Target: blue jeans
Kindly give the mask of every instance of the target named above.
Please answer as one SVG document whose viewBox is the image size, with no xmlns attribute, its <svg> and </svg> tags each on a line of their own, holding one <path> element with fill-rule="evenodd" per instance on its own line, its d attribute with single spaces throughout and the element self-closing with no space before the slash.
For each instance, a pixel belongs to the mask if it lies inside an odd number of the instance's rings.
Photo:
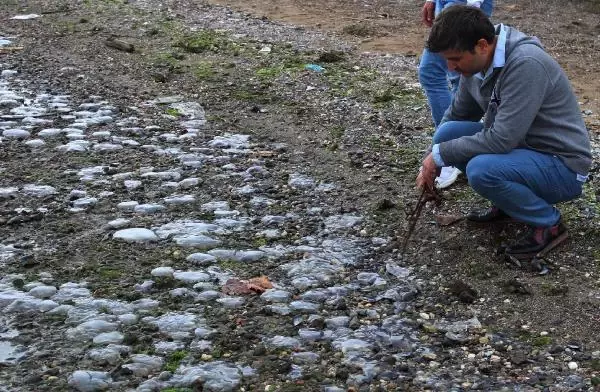
<svg viewBox="0 0 600 392">
<path fill-rule="evenodd" d="M 439 125 L 446 110 L 450 105 L 452 97 L 458 88 L 459 76 L 456 72 L 448 72 L 446 60 L 439 53 L 432 53 L 426 48 L 422 55 L 418 72 L 419 80 L 426 94 L 431 111 L 434 124 L 436 128 Z M 436 0 L 436 15 L 445 8 L 457 4 L 466 4 L 466 0 Z M 486 0 L 481 4 L 481 9 L 490 17 L 493 7 L 493 0 Z M 451 88 L 448 86 L 450 81 Z"/>
<path fill-rule="evenodd" d="M 456 166 L 466 174 L 470 185 L 478 194 L 487 199 L 514 219 L 536 227 L 549 227 L 554 225 L 560 220 L 560 212 L 552 204 L 574 199 L 581 195 L 583 182 L 577 180 L 577 174 L 571 170 L 556 156 L 518 147 L 506 154 L 482 154 Z M 479 133 L 484 125 L 478 122 L 450 121 L 441 125 L 434 134 L 433 144 Z"/>
</svg>

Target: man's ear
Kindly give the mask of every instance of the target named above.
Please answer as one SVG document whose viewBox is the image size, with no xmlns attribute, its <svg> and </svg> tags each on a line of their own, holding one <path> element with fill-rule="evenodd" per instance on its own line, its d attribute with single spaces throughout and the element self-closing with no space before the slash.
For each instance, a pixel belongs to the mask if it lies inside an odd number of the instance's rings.
<svg viewBox="0 0 600 392">
<path fill-rule="evenodd" d="M 487 52 L 489 49 L 490 45 L 487 41 L 486 39 L 482 38 L 477 41 L 476 48 L 478 48 L 480 52 L 487 53 Z"/>
</svg>

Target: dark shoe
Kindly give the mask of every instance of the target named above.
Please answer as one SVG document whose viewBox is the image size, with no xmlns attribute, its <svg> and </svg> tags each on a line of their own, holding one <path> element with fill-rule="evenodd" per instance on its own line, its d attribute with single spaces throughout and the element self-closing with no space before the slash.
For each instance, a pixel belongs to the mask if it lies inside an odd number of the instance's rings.
<svg viewBox="0 0 600 392">
<path fill-rule="evenodd" d="M 559 223 L 551 227 L 533 227 L 522 237 L 507 247 L 505 253 L 518 259 L 527 259 L 535 257 L 542 257 L 551 250 L 568 238 L 568 232 L 566 227 L 560 220 Z"/>
<path fill-rule="evenodd" d="M 482 209 L 474 210 L 469 213 L 466 218 L 470 222 L 479 224 L 496 223 L 506 223 L 512 221 L 512 218 L 505 213 L 505 212 L 494 206 L 486 209 Z"/>
</svg>

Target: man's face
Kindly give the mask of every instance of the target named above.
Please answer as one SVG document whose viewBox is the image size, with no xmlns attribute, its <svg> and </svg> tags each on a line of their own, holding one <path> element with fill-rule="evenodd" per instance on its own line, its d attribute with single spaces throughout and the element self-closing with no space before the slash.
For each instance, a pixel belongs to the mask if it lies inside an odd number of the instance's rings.
<svg viewBox="0 0 600 392">
<path fill-rule="evenodd" d="M 469 77 L 485 69 L 487 62 L 490 47 L 486 40 L 481 39 L 472 51 L 461 51 L 452 49 L 441 52 L 441 55 L 446 59 L 449 70 L 457 72 L 464 76 Z"/>
</svg>

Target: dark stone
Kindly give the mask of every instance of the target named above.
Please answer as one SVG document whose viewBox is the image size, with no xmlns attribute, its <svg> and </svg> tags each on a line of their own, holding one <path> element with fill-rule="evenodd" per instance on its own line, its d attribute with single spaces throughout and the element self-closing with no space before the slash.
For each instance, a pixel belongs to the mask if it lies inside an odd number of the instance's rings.
<svg viewBox="0 0 600 392">
<path fill-rule="evenodd" d="M 343 61 L 345 58 L 344 53 L 340 51 L 330 51 L 322 53 L 321 53 L 317 59 L 316 60 L 317 63 L 333 63 Z"/>
<path fill-rule="evenodd" d="M 473 303 L 478 297 L 478 292 L 466 283 L 459 280 L 455 280 L 449 287 L 450 293 L 458 298 L 460 302 L 467 303 Z"/>
<path fill-rule="evenodd" d="M 532 295 L 532 289 L 515 278 L 510 280 L 503 282 L 503 287 L 505 291 L 510 294 L 527 295 Z"/>
<path fill-rule="evenodd" d="M 60 373 L 60 369 L 57 367 L 53 367 L 55 368 L 51 368 L 45 371 L 44 374 L 50 376 L 58 376 Z"/>
<path fill-rule="evenodd" d="M 129 333 L 128 333 L 124 335 L 123 345 L 129 345 L 129 346 L 137 344 L 138 340 L 138 339 L 137 335 Z"/>
<path fill-rule="evenodd" d="M 134 45 L 119 39 L 117 39 L 114 37 L 110 37 L 105 41 L 105 45 L 112 48 L 122 51 L 131 53 L 135 51 Z"/>
<path fill-rule="evenodd" d="M 529 362 L 528 357 L 526 353 L 522 351 L 514 351 L 510 353 L 510 361 L 516 365 L 520 365 Z"/>
<path fill-rule="evenodd" d="M 564 351 L 564 347 L 563 347 L 559 345 L 555 345 L 551 347 L 549 351 L 550 354 L 555 354 L 562 353 Z"/>
<path fill-rule="evenodd" d="M 321 330 L 325 328 L 325 322 L 323 318 L 319 317 L 320 318 L 315 318 L 309 321 L 308 324 L 309 327 L 312 328 L 316 329 Z"/>
<path fill-rule="evenodd" d="M 260 344 L 261 345 L 257 345 L 253 351 L 253 356 L 263 356 L 265 355 L 267 351 L 264 345 Z"/>
<path fill-rule="evenodd" d="M 158 332 L 159 330 L 158 326 L 157 326 L 153 324 L 147 324 L 141 327 L 142 331 L 145 332 L 149 333 Z"/>
<path fill-rule="evenodd" d="M 391 201 L 388 199 L 383 199 L 378 202 L 376 208 L 378 209 L 376 210 L 382 211 L 392 209 L 396 207 L 396 204 Z"/>
<path fill-rule="evenodd" d="M 23 279 L 18 278 L 12 281 L 12 285 L 16 288 L 20 290 L 24 288 L 25 283 Z"/>
<path fill-rule="evenodd" d="M 387 355 L 381 359 L 382 361 L 383 362 L 388 364 L 392 366 L 396 364 L 396 360 L 397 361 L 395 357 L 391 355 Z"/>
<path fill-rule="evenodd" d="M 35 259 L 34 255 L 25 255 L 20 258 L 20 263 L 22 267 L 27 268 L 31 268 L 39 264 L 39 262 Z"/>
<path fill-rule="evenodd" d="M 355 330 L 359 328 L 360 328 L 361 325 L 357 317 L 352 317 L 349 322 L 348 328 Z"/>
<path fill-rule="evenodd" d="M 41 375 L 37 374 L 33 374 L 35 375 L 30 375 L 28 376 L 23 380 L 25 384 L 39 384 L 42 380 L 42 379 Z"/>
<path fill-rule="evenodd" d="M 347 304 L 345 299 L 343 298 L 337 298 L 333 299 L 326 302 L 326 305 L 330 308 L 334 310 L 347 310 Z"/>
</svg>

